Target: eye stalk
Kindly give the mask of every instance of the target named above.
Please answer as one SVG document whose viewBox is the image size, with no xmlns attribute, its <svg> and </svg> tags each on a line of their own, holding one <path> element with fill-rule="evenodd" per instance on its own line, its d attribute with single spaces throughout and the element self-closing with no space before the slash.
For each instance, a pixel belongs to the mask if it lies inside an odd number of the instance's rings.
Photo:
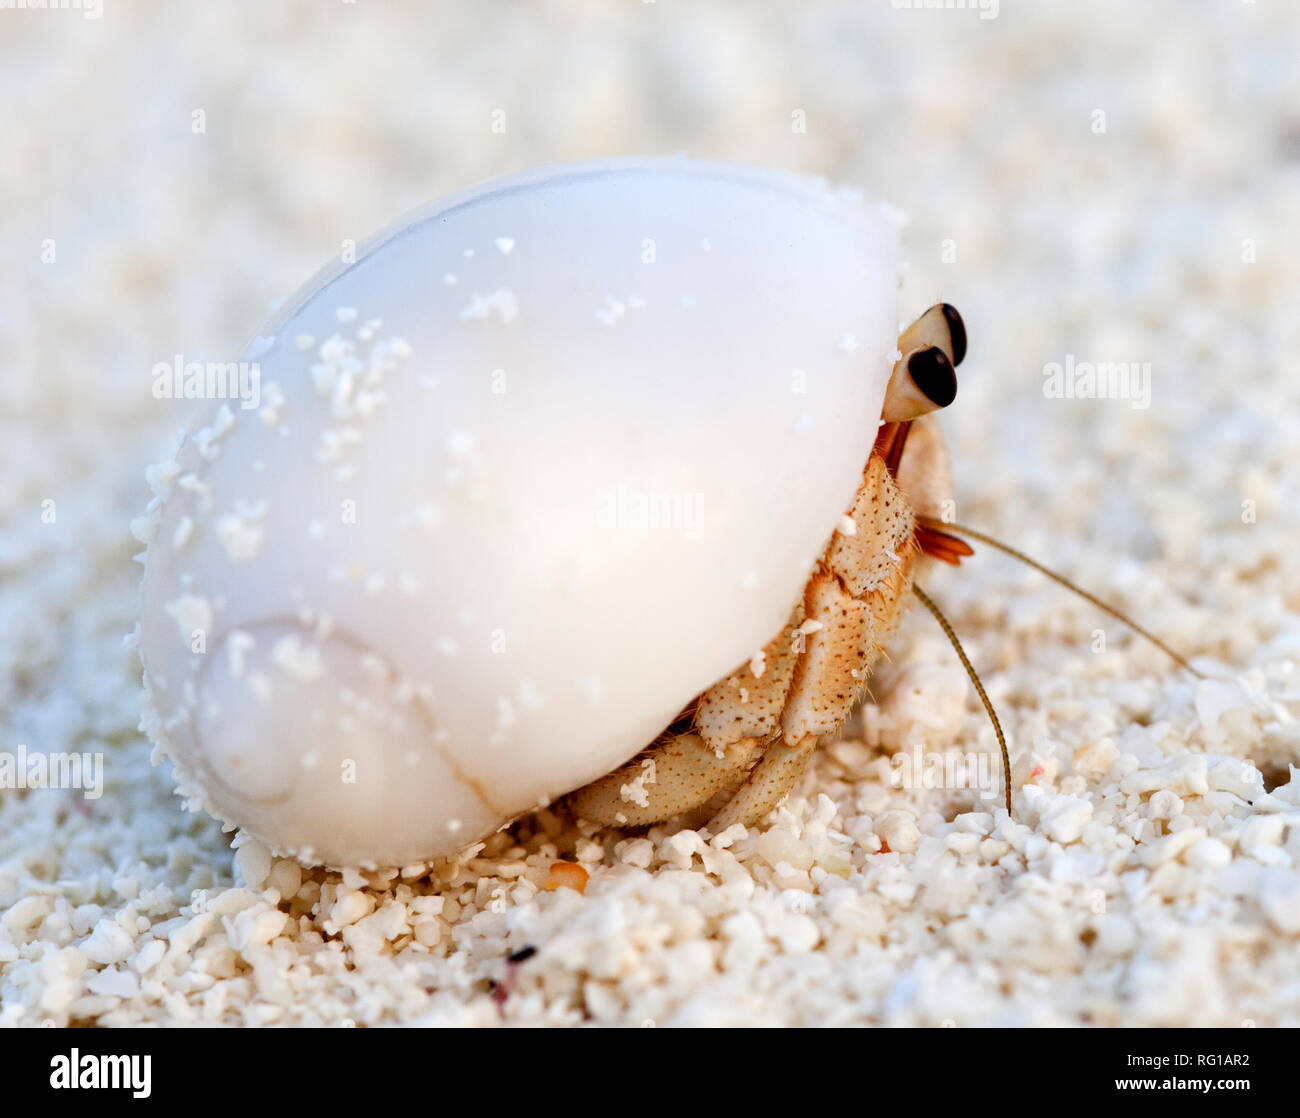
<svg viewBox="0 0 1300 1118">
<path fill-rule="evenodd" d="M 887 422 L 907 422 L 949 405 L 955 397 L 957 386 L 954 368 L 964 360 L 967 349 L 967 338 L 964 323 L 958 311 L 951 304 L 941 303 L 931 307 L 906 329 L 899 338 L 898 350 L 904 356 L 895 364 L 887 390 L 881 418 Z"/>
<path fill-rule="evenodd" d="M 903 422 L 913 420 L 949 405 L 956 396 L 957 388 L 956 374 L 947 353 L 937 345 L 931 345 L 907 353 L 895 366 L 886 393 L 882 417 L 887 422 Z"/>
<path fill-rule="evenodd" d="M 917 349 L 934 346 L 942 349 L 954 367 L 961 364 L 967 352 L 967 336 L 963 320 L 956 308 L 945 302 L 931 307 L 906 329 L 900 337 L 898 348 L 905 355 Z"/>
</svg>

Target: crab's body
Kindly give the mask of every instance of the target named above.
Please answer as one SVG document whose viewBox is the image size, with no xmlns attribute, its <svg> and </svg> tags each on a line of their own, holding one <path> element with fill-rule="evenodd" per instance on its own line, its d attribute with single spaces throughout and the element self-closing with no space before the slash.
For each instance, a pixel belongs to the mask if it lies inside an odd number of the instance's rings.
<svg viewBox="0 0 1300 1118">
<path fill-rule="evenodd" d="M 925 529 L 918 534 L 918 518 L 942 519 L 942 504 L 952 492 L 947 452 L 932 416 L 896 423 L 882 422 L 881 434 L 866 464 L 856 496 L 812 572 L 782 631 L 750 659 L 700 695 L 677 722 L 638 757 L 568 797 L 571 807 L 580 816 L 605 825 L 640 827 L 698 808 L 728 791 L 732 793 L 708 822 L 714 834 L 735 823 L 753 824 L 783 801 L 806 766 L 818 742 L 838 730 L 867 691 L 868 679 L 912 598 L 913 581 L 928 560 Z M 917 352 L 917 342 L 940 334 L 945 358 L 955 365 L 965 348 L 956 314 L 942 305 L 920 320 L 900 340 L 901 353 Z M 889 413 L 910 381 L 897 377 L 885 406 Z"/>
</svg>

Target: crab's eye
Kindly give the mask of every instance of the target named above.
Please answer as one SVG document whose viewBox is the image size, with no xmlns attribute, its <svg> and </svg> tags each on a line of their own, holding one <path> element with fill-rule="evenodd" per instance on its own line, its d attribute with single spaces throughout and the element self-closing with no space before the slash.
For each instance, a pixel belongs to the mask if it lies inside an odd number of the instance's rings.
<svg viewBox="0 0 1300 1118">
<path fill-rule="evenodd" d="M 899 350 L 905 355 L 925 347 L 936 346 L 943 350 L 953 367 L 960 365 L 967 352 L 967 336 L 963 320 L 956 308 L 946 302 L 932 306 L 904 331 L 899 340 Z"/>
<path fill-rule="evenodd" d="M 948 327 L 950 342 L 949 350 L 953 366 L 960 365 L 966 355 L 967 347 L 967 337 L 963 320 L 957 309 L 950 304 L 944 303 L 939 306 Z"/>
<path fill-rule="evenodd" d="M 957 382 L 953 364 L 943 350 L 935 346 L 912 353 L 907 359 L 907 372 L 915 386 L 935 408 L 944 408 L 953 402 L 957 391 Z"/>
<path fill-rule="evenodd" d="M 896 364 L 887 389 L 882 418 L 890 422 L 909 421 L 949 405 L 955 397 L 957 389 L 956 375 L 948 355 L 937 344 L 912 351 Z"/>
</svg>

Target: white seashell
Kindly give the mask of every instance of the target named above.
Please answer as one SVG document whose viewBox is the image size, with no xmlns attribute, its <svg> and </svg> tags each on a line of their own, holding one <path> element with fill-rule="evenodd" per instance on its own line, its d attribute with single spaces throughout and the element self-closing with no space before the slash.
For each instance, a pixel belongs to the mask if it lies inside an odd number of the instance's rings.
<svg viewBox="0 0 1300 1118">
<path fill-rule="evenodd" d="M 893 214 L 789 175 L 672 158 L 576 163 L 491 182 L 414 213 L 308 284 L 261 333 L 260 381 L 277 385 L 269 420 L 245 400 L 209 400 L 169 473 L 188 480 L 158 495 L 146 565 L 140 645 L 148 697 L 146 725 L 182 773 L 183 791 L 279 851 L 333 865 L 401 865 L 451 853 L 527 811 L 612 770 L 650 742 L 690 699 L 745 661 L 780 630 L 812 567 L 853 497 L 875 438 L 897 336 L 898 234 Z"/>
</svg>

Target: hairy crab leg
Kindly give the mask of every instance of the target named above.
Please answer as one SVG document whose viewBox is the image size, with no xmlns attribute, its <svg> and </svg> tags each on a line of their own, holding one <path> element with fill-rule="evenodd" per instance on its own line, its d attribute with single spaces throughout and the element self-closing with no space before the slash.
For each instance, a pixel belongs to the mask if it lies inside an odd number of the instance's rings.
<svg viewBox="0 0 1300 1118">
<path fill-rule="evenodd" d="M 836 729 L 848 715 L 865 685 L 865 673 L 859 670 L 873 644 L 874 622 L 869 605 L 853 598 L 835 575 L 822 568 L 810 582 L 804 599 L 807 619 L 798 632 L 806 646 L 800 655 L 793 684 L 781 717 L 782 737 L 766 747 L 762 758 L 741 787 L 707 825 L 714 834 L 739 821 L 747 825 L 757 822 L 780 803 L 804 771 L 820 736 Z"/>
<path fill-rule="evenodd" d="M 603 826 L 643 826 L 659 822 L 703 805 L 715 795 L 741 782 L 759 744 L 753 737 L 727 745 L 721 755 L 694 732 L 670 737 L 605 777 L 583 787 L 568 796 L 568 803 L 577 816 Z"/>
<path fill-rule="evenodd" d="M 805 591 L 804 610 L 807 620 L 796 632 L 804 641 L 781 719 L 782 739 L 769 746 L 746 782 L 708 825 L 714 834 L 735 822 L 756 823 L 782 800 L 802 774 L 819 739 L 839 729 L 864 691 L 869 672 L 895 628 L 906 602 L 906 591 L 918 552 L 912 538 L 914 523 L 911 508 L 880 457 L 873 454 L 864 471 L 863 483 L 848 514 L 854 530 L 837 533 Z"/>
<path fill-rule="evenodd" d="M 808 734 L 791 746 L 780 740 L 768 746 L 760 760 L 741 787 L 707 825 L 710 833 L 717 834 L 737 823 L 750 826 L 760 821 L 782 802 L 805 771 L 817 745 L 817 735 Z"/>
</svg>

